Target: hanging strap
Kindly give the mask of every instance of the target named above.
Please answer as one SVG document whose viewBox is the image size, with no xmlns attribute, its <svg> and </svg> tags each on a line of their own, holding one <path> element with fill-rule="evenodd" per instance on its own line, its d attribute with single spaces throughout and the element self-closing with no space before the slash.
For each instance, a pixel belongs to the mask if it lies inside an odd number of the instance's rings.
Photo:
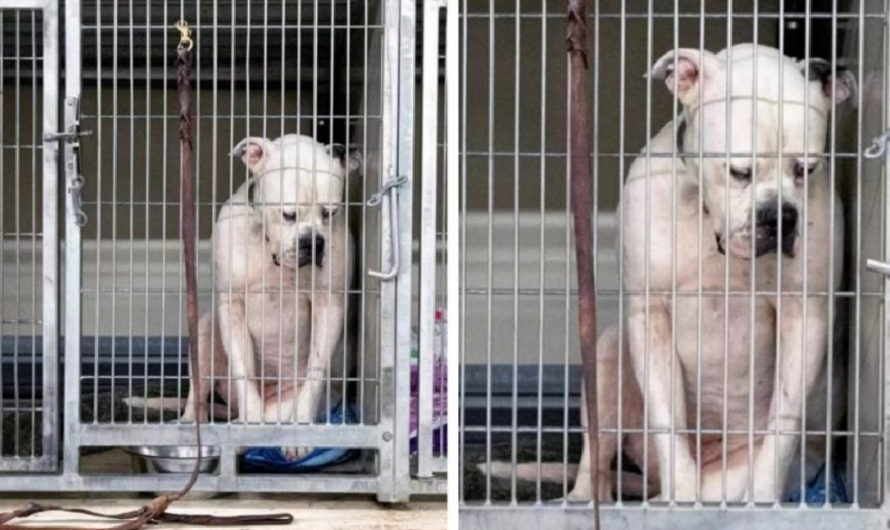
<svg viewBox="0 0 890 530">
<path fill-rule="evenodd" d="M 593 235 L 591 197 L 596 185 L 591 182 L 588 115 L 588 50 L 587 9 L 586 0 L 569 0 L 566 43 L 571 66 L 570 103 L 570 136 L 569 153 L 571 180 L 571 205 L 575 235 L 580 345 L 583 365 L 588 427 L 588 436 L 591 453 L 591 488 L 593 500 L 595 530 L 600 530 L 598 465 L 599 461 L 597 387 L 597 370 L 596 282 L 594 272 L 595 249 L 593 245 Z"/>
</svg>

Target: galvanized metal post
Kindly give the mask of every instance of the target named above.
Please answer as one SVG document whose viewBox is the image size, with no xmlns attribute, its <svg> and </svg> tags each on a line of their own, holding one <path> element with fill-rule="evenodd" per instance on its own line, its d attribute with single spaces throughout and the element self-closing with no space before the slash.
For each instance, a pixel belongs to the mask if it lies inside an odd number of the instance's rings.
<svg viewBox="0 0 890 530">
<path fill-rule="evenodd" d="M 394 469 L 394 501 L 406 502 L 410 495 L 410 359 L 413 285 L 411 264 L 413 233 L 413 208 L 412 203 L 414 174 L 414 106 L 416 83 L 416 15 L 417 7 L 414 1 L 402 0 L 400 8 L 399 35 L 399 97 L 397 139 L 397 175 L 406 179 L 399 192 L 401 199 L 398 205 L 399 227 L 398 240 L 394 243 L 399 245 L 399 254 L 404 257 L 396 284 L 396 347 L 395 396 L 397 400 L 395 414 L 394 437 L 395 464 Z"/>
<path fill-rule="evenodd" d="M 396 283 L 392 281 L 379 281 L 380 295 L 380 417 L 379 428 L 380 438 L 377 442 L 379 448 L 380 462 L 377 497 L 380 502 L 396 502 L 399 497 L 396 480 L 399 457 L 394 434 L 398 421 L 398 364 Z M 398 144 L 400 40 L 399 32 L 402 0 L 386 0 L 383 10 L 383 38 L 381 146 L 382 187 L 386 180 L 397 178 Z M 393 206 L 391 201 L 383 201 L 380 217 L 381 235 L 381 260 L 382 264 L 393 263 L 396 250 L 390 233 L 394 228 L 389 210 Z"/>
<path fill-rule="evenodd" d="M 43 207 L 43 280 L 42 285 L 43 307 L 43 338 L 42 439 L 42 469 L 56 469 L 59 437 L 58 377 L 59 303 L 59 281 L 58 182 L 59 143 L 45 140 L 43 146 Z M 43 14 L 43 134 L 58 131 L 59 59 L 59 4 L 47 1 Z M 36 425 L 32 425 L 32 432 L 36 434 Z"/>
<path fill-rule="evenodd" d="M 65 181 L 66 190 L 65 227 L 65 300 L 66 320 L 65 324 L 64 419 L 63 474 L 70 475 L 77 473 L 79 466 L 80 404 L 81 324 L 82 252 L 82 223 L 78 217 L 80 192 L 83 182 L 77 158 L 79 154 L 74 143 L 65 143 Z M 81 0 L 70 0 L 65 3 L 65 63 L 66 67 L 65 84 L 66 103 L 79 101 L 81 93 L 82 54 L 81 39 Z M 66 127 L 74 124 L 66 122 Z"/>
</svg>

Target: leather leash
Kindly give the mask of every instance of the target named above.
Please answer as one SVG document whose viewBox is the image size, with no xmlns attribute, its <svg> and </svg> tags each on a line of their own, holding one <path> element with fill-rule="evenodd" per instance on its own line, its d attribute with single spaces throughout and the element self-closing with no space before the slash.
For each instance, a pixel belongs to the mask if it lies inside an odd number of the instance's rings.
<svg viewBox="0 0 890 530">
<path fill-rule="evenodd" d="M 599 485 L 598 467 L 599 463 L 597 387 L 597 372 L 596 282 L 594 271 L 594 254 L 591 199 L 593 187 L 591 183 L 588 114 L 588 52 L 587 7 L 586 0 L 568 0 L 568 11 L 566 44 L 571 66 L 570 103 L 570 123 L 571 205 L 575 235 L 580 343 L 584 375 L 588 428 L 587 432 L 591 451 L 591 488 L 592 492 L 595 530 L 600 530 Z"/>
<path fill-rule="evenodd" d="M 200 362 L 198 352 L 198 307 L 195 262 L 196 215 L 195 208 L 195 184 L 192 172 L 192 158 L 193 150 L 191 117 L 192 95 L 190 82 L 192 41 L 190 28 L 185 21 L 179 21 L 174 26 L 180 33 L 180 41 L 177 48 L 177 77 L 180 108 L 181 197 L 182 233 L 187 299 L 187 316 L 189 335 L 189 354 L 191 366 L 191 385 L 200 385 Z M 201 461 L 201 443 L 200 414 L 195 422 L 197 455 L 194 468 L 185 486 L 178 492 L 171 495 L 161 495 L 152 500 L 149 504 L 138 509 L 117 514 L 103 514 L 81 508 L 70 508 L 32 503 L 25 508 L 0 514 L 0 530 L 92 530 L 88 527 L 16 525 L 8 522 L 43 512 L 58 511 L 127 522 L 114 526 L 101 527 L 101 530 L 137 530 L 148 524 L 165 523 L 177 523 L 208 526 L 283 525 L 294 522 L 290 513 L 276 513 L 264 515 L 215 516 L 207 514 L 179 514 L 167 512 L 169 505 L 181 499 L 193 488 L 199 476 Z"/>
</svg>

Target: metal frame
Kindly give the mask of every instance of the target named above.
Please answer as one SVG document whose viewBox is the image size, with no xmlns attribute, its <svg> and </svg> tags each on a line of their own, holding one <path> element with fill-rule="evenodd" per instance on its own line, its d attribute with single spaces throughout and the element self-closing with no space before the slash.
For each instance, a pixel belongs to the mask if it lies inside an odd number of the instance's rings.
<svg viewBox="0 0 890 530">
<path fill-rule="evenodd" d="M 435 382 L 435 344 L 437 285 L 437 213 L 439 172 L 438 163 L 439 146 L 437 141 L 440 133 L 438 117 L 439 87 L 439 32 L 440 12 L 443 7 L 439 0 L 426 0 L 423 4 L 423 64 L 422 95 L 423 121 L 421 127 L 421 173 L 422 178 L 420 235 L 421 243 L 420 259 L 419 358 L 419 379 L 422 383 L 419 390 L 418 419 L 418 476 L 427 477 L 446 471 L 446 460 L 433 456 L 433 406 Z"/>
<path fill-rule="evenodd" d="M 58 373 L 59 301 L 59 254 L 58 209 L 47 206 L 58 202 L 58 180 L 59 148 L 53 140 L 45 138 L 41 145 L 43 187 L 41 207 L 42 213 L 41 259 L 42 333 L 42 381 L 55 381 Z M 59 49 L 58 6 L 56 2 L 17 0 L 0 4 L 0 9 L 20 11 L 41 11 L 43 18 L 42 92 L 43 104 L 40 137 L 47 133 L 56 132 L 59 126 L 58 111 L 59 81 Z M 44 384 L 39 406 L 42 413 L 42 420 L 39 434 L 35 423 L 31 426 L 33 438 L 40 436 L 41 456 L 0 458 L 0 471 L 29 472 L 55 470 L 57 465 L 56 455 L 59 442 L 57 387 Z M 36 448 L 36 440 L 32 438 L 32 449 Z M 35 48 L 32 60 L 37 60 Z M 32 143 L 38 143 L 38 139 L 34 138 Z M 13 414 L 20 413 L 14 409 Z"/>
<path fill-rule="evenodd" d="M 199 478 L 196 491 L 273 491 L 375 494 L 381 502 L 406 502 L 414 495 L 443 494 L 446 484 L 444 477 L 427 475 L 425 464 L 415 479 L 409 457 L 410 333 L 412 290 L 412 204 L 414 112 L 416 16 L 414 3 L 407 0 L 382 0 L 381 53 L 380 89 L 379 168 L 380 190 L 388 190 L 379 213 L 381 265 L 391 264 L 393 274 L 379 282 L 380 319 L 362 323 L 362 327 L 379 325 L 377 350 L 379 354 L 379 406 L 376 421 L 354 425 L 315 424 L 296 428 L 273 424 L 249 425 L 212 422 L 201 427 L 205 444 L 219 446 L 222 453 L 218 472 Z M 85 389 L 81 367 L 85 359 L 83 348 L 84 238 L 80 190 L 93 175 L 81 175 L 80 100 L 83 90 L 83 31 L 100 31 L 101 21 L 86 29 L 81 0 L 65 1 L 65 133 L 59 130 L 56 110 L 58 106 L 58 2 L 30 2 L 13 0 L 0 3 L 4 7 L 43 9 L 45 14 L 45 99 L 44 132 L 60 134 L 44 143 L 45 204 L 58 203 L 55 173 L 60 151 L 64 154 L 65 216 L 65 374 L 57 373 L 58 304 L 50 302 L 58 299 L 58 251 L 55 208 L 45 208 L 44 275 L 44 378 L 48 382 L 64 377 L 64 418 L 63 427 L 55 410 L 57 384 L 44 384 L 45 426 L 44 453 L 58 455 L 60 433 L 63 437 L 61 466 L 55 457 L 27 463 L 0 458 L 0 473 L 0 491 L 75 491 L 137 491 L 178 489 L 183 479 L 175 475 L 146 475 L 92 474 L 81 469 L 82 447 L 140 445 L 149 440 L 158 445 L 186 445 L 194 442 L 193 426 L 177 423 L 88 423 L 81 418 L 80 401 Z M 237 447 L 251 445 L 284 445 L 329 446 L 377 449 L 377 461 L 373 474 L 275 475 L 243 475 L 236 470 Z M 216 133 L 217 89 L 213 86 L 213 144 L 226 141 Z M 196 70 L 197 108 L 201 109 L 201 69 Z M 198 121 L 197 148 L 211 136 L 201 135 Z M 215 18 L 210 24 L 215 42 L 219 26 Z M 267 116 L 265 104 L 261 115 L 265 134 Z M 55 474 L 31 475 L 34 470 L 59 472 Z M 372 186 L 362 186 L 364 193 L 370 193 Z M 133 21 L 129 33 L 132 51 Z M 165 121 L 171 109 L 164 105 Z M 334 119 L 333 106 L 330 115 L 317 117 Z M 121 28 L 115 23 L 114 40 Z M 212 66 L 216 80 L 217 63 Z M 331 44 L 335 36 L 331 25 Z M 117 66 L 112 79 L 117 80 Z"/>
<path fill-rule="evenodd" d="M 462 1 L 461 6 L 461 145 L 449 142 L 449 153 L 462 161 L 462 205 L 448 204 L 461 218 L 461 345 L 459 498 L 462 528 L 591 528 L 591 504 L 564 500 L 573 485 L 570 468 L 578 462 L 568 446 L 585 432 L 577 423 L 579 370 L 574 306 L 577 293 L 572 272 L 568 185 L 564 202 L 557 203 L 550 186 L 560 186 L 567 157 L 563 139 L 568 133 L 549 121 L 553 108 L 564 109 L 566 77 L 564 47 L 553 48 L 553 29 L 564 35 L 564 2 L 526 6 Z M 588 23 L 592 31 L 589 74 L 593 87 L 593 174 L 599 183 L 593 202 L 611 209 L 615 197 L 601 198 L 604 189 L 621 201 L 629 163 L 640 156 L 647 169 L 660 159 L 677 166 L 678 153 L 638 151 L 680 107 L 670 95 L 654 97 L 662 83 L 638 78 L 662 52 L 679 47 L 716 49 L 764 36 L 758 25 L 777 24 L 778 48 L 795 32 L 804 44 L 799 58 L 811 58 L 808 44 L 819 40 L 837 63 L 851 68 L 860 85 L 855 128 L 842 129 L 840 118 L 828 121 L 831 138 L 825 154 L 832 184 L 844 185 L 849 284 L 821 292 L 811 286 L 789 296 L 830 297 L 840 325 L 849 329 L 849 363 L 848 428 L 826 432 L 806 425 L 806 401 L 801 428 L 809 440 L 823 436 L 833 447 L 846 446 L 848 502 L 779 504 L 639 502 L 624 497 L 602 508 L 603 528 L 884 528 L 890 516 L 887 510 L 890 457 L 884 440 L 890 420 L 886 387 L 890 372 L 884 357 L 888 347 L 886 306 L 890 284 L 864 271 L 866 258 L 887 254 L 888 166 L 864 161 L 869 138 L 888 129 L 890 46 L 886 26 L 890 11 L 887 2 L 854 2 L 849 13 L 838 13 L 836 2 L 820 4 L 827 12 L 814 13 L 817 2 L 737 2 L 717 6 L 618 2 L 591 6 Z M 623 243 L 619 213 L 595 211 L 600 332 L 617 322 L 620 352 L 627 296 L 722 297 L 721 305 L 737 295 L 749 299 L 776 292 L 725 288 L 678 293 L 676 270 L 669 289 L 650 287 L 649 272 L 643 289 L 627 290 L 621 277 Z M 620 397 L 617 424 L 600 432 L 644 434 L 644 454 L 656 450 L 646 433 L 697 434 L 693 411 L 685 431 L 622 425 Z M 776 434 L 780 431 L 758 431 L 751 425 L 721 425 L 703 432 L 716 435 Z M 859 27 L 858 40 L 848 36 L 848 54 L 839 49 L 837 29 Z M 807 159 L 808 154 L 757 153 L 753 156 Z M 814 29 L 817 22 L 832 26 L 831 38 Z M 729 158 L 727 152 L 689 154 L 700 157 Z M 478 474 L 472 496 L 465 484 L 471 474 Z M 534 455 L 521 458 L 520 439 Z M 829 333 L 828 357 L 838 348 Z M 524 120 L 529 105 L 543 109 Z M 491 462 L 500 459 L 495 486 Z M 754 338 L 744 357 L 755 358 Z M 835 165 L 846 165 L 847 173 L 835 175 Z M 798 453 L 794 465 L 805 461 L 806 449 Z M 886 264 L 876 263 L 875 270 L 886 273 Z M 640 483 L 648 483 L 645 465 Z M 554 483 L 544 495 L 543 482 Z M 631 369 L 619 360 L 618 371 Z M 624 395 L 618 376 L 617 396 Z M 613 190 L 603 183 L 620 182 Z"/>
</svg>

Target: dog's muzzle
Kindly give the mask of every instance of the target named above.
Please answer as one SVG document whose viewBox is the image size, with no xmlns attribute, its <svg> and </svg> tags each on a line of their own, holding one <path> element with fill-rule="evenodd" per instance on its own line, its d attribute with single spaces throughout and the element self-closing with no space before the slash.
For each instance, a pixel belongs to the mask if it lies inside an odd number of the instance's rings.
<svg viewBox="0 0 890 530">
<path fill-rule="evenodd" d="M 798 211 L 795 205 L 785 202 L 781 206 L 776 202 L 764 204 L 758 208 L 756 215 L 756 230 L 755 249 L 757 257 L 778 251 L 781 242 L 781 254 L 793 258 L 797 235 Z M 781 241 L 779 235 L 781 230 Z"/>
<path fill-rule="evenodd" d="M 781 252 L 785 257 L 794 258 L 798 232 L 797 228 L 798 218 L 798 210 L 793 204 L 786 203 L 780 208 L 778 203 L 767 203 L 758 207 L 756 214 L 756 228 L 754 246 L 754 257 L 757 258 L 769 254 L 778 252 L 781 243 Z M 746 237 L 742 240 L 732 240 L 724 241 L 719 234 L 715 234 L 716 246 L 719 253 L 725 255 L 728 247 L 733 255 L 742 259 L 750 259 L 750 240 Z M 781 239 L 779 236 L 781 230 Z"/>
<path fill-rule="evenodd" d="M 325 249 L 325 239 L 320 235 L 310 236 L 304 236 L 299 239 L 297 253 L 299 267 L 303 267 L 307 265 L 313 264 L 313 258 L 315 266 L 322 267 Z"/>
</svg>

